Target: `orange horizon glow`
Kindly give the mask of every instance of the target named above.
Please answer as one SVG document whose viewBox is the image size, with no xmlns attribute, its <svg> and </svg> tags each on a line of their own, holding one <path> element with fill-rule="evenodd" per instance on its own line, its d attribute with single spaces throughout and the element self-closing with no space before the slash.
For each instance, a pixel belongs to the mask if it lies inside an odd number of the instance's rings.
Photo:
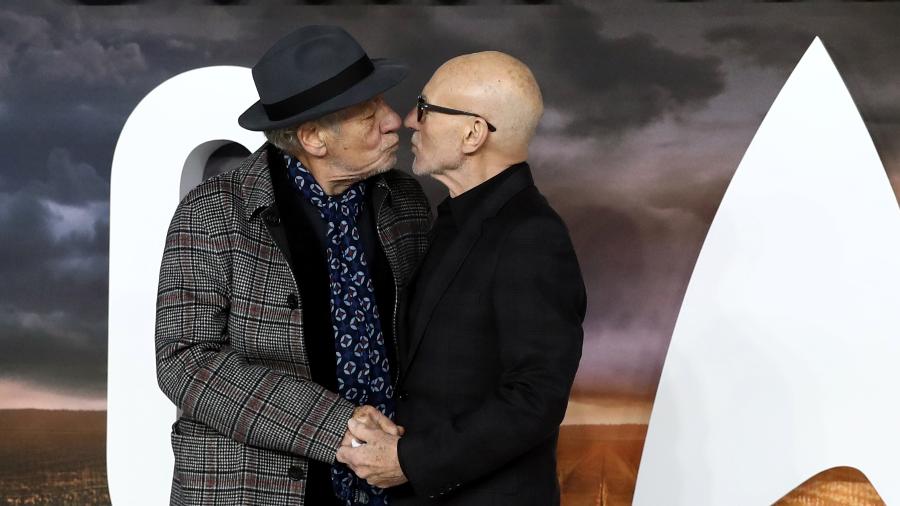
<svg viewBox="0 0 900 506">
<path fill-rule="evenodd" d="M 105 397 L 96 397 L 65 393 L 23 382 L 10 379 L 0 379 L 0 409 L 31 409 L 54 410 L 101 411 L 107 411 L 107 402 Z"/>
<path fill-rule="evenodd" d="M 585 395 L 581 394 L 571 397 L 562 425 L 618 425 L 631 424 L 646 425 L 649 419 L 652 403 L 647 399 L 600 395 Z M 94 397 L 67 393 L 7 378 L 0 380 L 0 410 L 27 409 L 88 411 L 107 411 L 107 401 L 105 397 Z"/>
</svg>

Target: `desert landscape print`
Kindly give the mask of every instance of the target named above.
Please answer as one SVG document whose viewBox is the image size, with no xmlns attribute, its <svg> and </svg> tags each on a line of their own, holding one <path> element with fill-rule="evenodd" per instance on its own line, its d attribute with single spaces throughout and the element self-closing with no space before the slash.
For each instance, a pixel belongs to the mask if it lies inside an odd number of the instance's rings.
<svg viewBox="0 0 900 506">
<path fill-rule="evenodd" d="M 86 411 L 17 409 L 13 410 L 0 410 L 0 505 L 44 505 L 81 506 L 109 504 L 105 458 L 106 411 Z"/>
<path fill-rule="evenodd" d="M 557 472 L 562 492 L 562 504 L 591 506 L 600 505 L 629 505 L 633 496 L 639 463 L 647 429 L 646 425 L 625 424 L 621 425 L 565 425 L 561 427 L 558 454 Z"/>
<path fill-rule="evenodd" d="M 105 449 L 106 411 L 11 409 L 0 412 L 0 506 L 35 505 L 88 506 L 111 504 L 106 479 Z M 631 505 L 651 406 L 648 401 L 621 399 L 605 399 L 594 401 L 573 400 L 561 429 L 558 452 L 558 472 L 564 506 L 626 506 Z M 779 506 L 875 506 L 885 504 L 862 473 L 852 468 L 842 467 L 819 473 L 777 502 Z M 596 418 L 607 423 L 571 423 L 585 421 L 592 409 L 603 410 Z"/>
<path fill-rule="evenodd" d="M 585 398 L 573 397 L 560 431 L 557 471 L 562 493 L 562 506 L 629 506 L 632 502 L 652 404 L 649 400 L 630 398 Z M 838 467 L 815 475 L 776 502 L 776 506 L 879 506 L 885 504 L 861 471 L 848 467 Z M 589 423 L 593 419 L 601 423 Z"/>
</svg>

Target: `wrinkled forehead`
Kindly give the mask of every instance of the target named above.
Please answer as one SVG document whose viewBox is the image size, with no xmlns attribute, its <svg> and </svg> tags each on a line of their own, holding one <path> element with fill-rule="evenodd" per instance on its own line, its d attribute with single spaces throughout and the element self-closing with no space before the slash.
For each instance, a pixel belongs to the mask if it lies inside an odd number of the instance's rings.
<svg viewBox="0 0 900 506">
<path fill-rule="evenodd" d="M 381 98 L 381 94 L 363 102 L 350 106 L 337 112 L 337 119 L 343 122 L 358 120 L 370 116 L 375 113 Z"/>
</svg>

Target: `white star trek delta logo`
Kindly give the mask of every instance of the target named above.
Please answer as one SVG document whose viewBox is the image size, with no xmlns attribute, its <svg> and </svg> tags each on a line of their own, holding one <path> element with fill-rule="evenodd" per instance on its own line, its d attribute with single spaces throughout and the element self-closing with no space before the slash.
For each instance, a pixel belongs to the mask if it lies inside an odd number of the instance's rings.
<svg viewBox="0 0 900 506">
<path fill-rule="evenodd" d="M 731 181 L 702 248 L 675 327 L 653 409 L 634 496 L 634 505 L 769 505 L 817 473 L 838 466 L 853 466 L 864 473 L 887 504 L 900 504 L 900 262 L 900 209 L 868 132 L 846 88 L 820 40 L 816 39 L 798 64 L 766 116 Z"/>
</svg>

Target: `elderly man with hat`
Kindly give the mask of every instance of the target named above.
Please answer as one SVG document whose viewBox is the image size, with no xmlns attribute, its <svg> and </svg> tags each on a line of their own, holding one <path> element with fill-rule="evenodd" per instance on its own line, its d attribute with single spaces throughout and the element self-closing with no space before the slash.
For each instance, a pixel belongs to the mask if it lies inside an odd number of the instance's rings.
<svg viewBox="0 0 900 506">
<path fill-rule="evenodd" d="M 232 171 L 208 180 L 189 193 L 178 206 L 169 228 L 161 267 L 156 316 L 156 354 L 159 386 L 181 411 L 171 435 L 175 462 L 171 504 L 272 505 L 387 504 L 384 491 L 363 481 L 334 459 L 339 446 L 351 444 L 347 421 L 356 417 L 399 436 L 403 430 L 392 423 L 397 371 L 396 327 L 397 297 L 426 249 L 431 213 L 421 187 L 412 177 L 391 169 L 395 163 L 401 119 L 384 101 L 381 93 L 399 83 L 407 71 L 403 65 L 369 57 L 351 36 L 338 27 L 312 26 L 299 29 L 277 42 L 252 70 L 260 99 L 238 119 L 243 128 L 264 132 L 269 141 Z"/>
</svg>

